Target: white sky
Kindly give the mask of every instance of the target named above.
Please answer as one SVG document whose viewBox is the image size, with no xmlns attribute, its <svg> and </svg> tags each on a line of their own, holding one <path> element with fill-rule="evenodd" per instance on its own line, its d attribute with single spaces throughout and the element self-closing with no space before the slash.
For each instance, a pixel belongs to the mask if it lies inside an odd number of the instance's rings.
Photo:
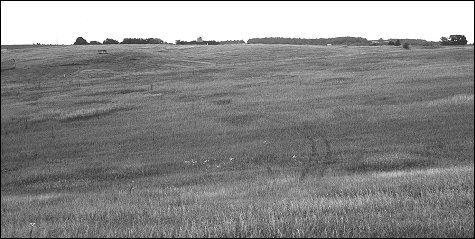
<svg viewBox="0 0 475 239">
<path fill-rule="evenodd" d="M 369 40 L 395 38 L 412 38 L 439 41 L 441 36 L 456 34 L 466 35 L 469 44 L 474 42 L 474 1 L 418 2 L 294 2 L 175 2 L 56 2 L 31 2 L 1 1 L 1 44 L 73 44 L 77 37 L 81 36 L 89 42 L 93 40 L 101 42 L 107 38 L 112 38 L 121 41 L 125 38 L 159 38 L 170 43 L 180 40 L 191 41 L 202 35 L 203 40 L 242 40 L 246 41 L 250 38 L 271 37 L 324 38 L 346 36 L 363 37 Z"/>
</svg>

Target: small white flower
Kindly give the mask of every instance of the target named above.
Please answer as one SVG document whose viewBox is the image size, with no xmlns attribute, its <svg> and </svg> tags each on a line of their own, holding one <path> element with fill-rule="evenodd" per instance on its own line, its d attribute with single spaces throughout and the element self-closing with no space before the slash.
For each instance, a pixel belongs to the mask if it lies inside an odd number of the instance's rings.
<svg viewBox="0 0 475 239">
<path fill-rule="evenodd" d="M 292 159 L 296 159 L 297 157 L 298 156 L 294 155 L 293 154 Z"/>
<path fill-rule="evenodd" d="M 229 161 L 231 161 L 235 158 L 230 158 Z"/>
<path fill-rule="evenodd" d="M 36 224 L 37 223 L 32 222 L 34 223 L 29 223 L 30 226 L 34 227 Z"/>
</svg>

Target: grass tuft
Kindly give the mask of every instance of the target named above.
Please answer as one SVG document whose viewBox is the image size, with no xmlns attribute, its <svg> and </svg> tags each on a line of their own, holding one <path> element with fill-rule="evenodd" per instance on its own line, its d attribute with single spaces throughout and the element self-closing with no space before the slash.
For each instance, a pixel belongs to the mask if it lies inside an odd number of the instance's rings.
<svg viewBox="0 0 475 239">
<path fill-rule="evenodd" d="M 108 105 L 100 107 L 93 108 L 81 109 L 70 112 L 62 112 L 59 116 L 59 120 L 65 122 L 73 121 L 78 120 L 83 120 L 91 118 L 96 117 L 102 116 L 114 113 L 115 112 L 133 109 L 133 105 L 127 105 L 111 104 L 113 105 Z"/>
</svg>

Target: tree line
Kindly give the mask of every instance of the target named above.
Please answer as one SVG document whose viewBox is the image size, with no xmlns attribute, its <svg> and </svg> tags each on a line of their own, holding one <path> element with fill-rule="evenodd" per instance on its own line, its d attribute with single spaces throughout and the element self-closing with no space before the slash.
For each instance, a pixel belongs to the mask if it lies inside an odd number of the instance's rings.
<svg viewBox="0 0 475 239">
<path fill-rule="evenodd" d="M 214 40 L 206 41 L 195 41 L 197 40 L 189 41 L 190 42 L 186 41 L 176 40 L 175 44 L 178 45 L 216 45 L 235 44 L 243 44 L 247 43 L 243 40 L 233 40 L 219 41 L 219 42 Z"/>
<path fill-rule="evenodd" d="M 405 48 L 409 45 L 422 45 L 424 46 L 434 44 L 439 44 L 436 42 L 430 42 L 420 39 L 390 39 L 388 42 L 381 39 L 377 41 L 370 41 L 365 38 L 359 37 L 347 37 L 325 38 L 306 39 L 298 38 L 267 37 L 265 38 L 252 38 L 247 41 L 247 44 L 280 44 L 303 45 L 346 45 L 361 46 L 384 45 L 384 44 L 396 46 L 400 46 L 402 41 L 404 41 L 403 47 Z M 74 43 L 74 45 L 88 45 L 111 44 L 168 44 L 159 38 L 149 38 L 145 39 L 141 38 L 124 38 L 122 42 L 109 38 L 108 38 L 102 42 L 94 41 L 88 42 L 82 37 L 78 37 Z M 175 45 L 208 45 L 231 44 L 245 44 L 246 42 L 242 40 L 230 40 L 217 42 L 213 40 L 207 41 L 186 41 L 176 40 Z M 465 35 L 451 35 L 448 37 L 441 37 L 440 45 L 466 45 L 467 41 Z"/>
<path fill-rule="evenodd" d="M 220 41 L 219 44 L 224 44 L 222 45 L 227 44 L 243 44 L 247 43 L 243 40 L 227 40 L 225 41 Z"/>
<path fill-rule="evenodd" d="M 111 44 L 168 44 L 159 38 L 149 38 L 145 39 L 141 38 L 124 38 L 122 42 L 109 38 L 108 38 L 102 42 L 94 41 L 89 42 L 82 37 L 78 37 L 74 43 L 74 45 L 88 45 Z M 208 45 L 231 44 L 243 44 L 247 43 L 243 40 L 230 40 L 222 41 L 218 42 L 214 40 L 206 41 L 186 41 L 176 40 L 176 45 Z"/>
<path fill-rule="evenodd" d="M 88 42 L 82 37 L 78 37 L 74 43 L 74 45 L 89 45 L 110 44 L 163 44 L 167 43 L 165 42 L 159 38 L 149 38 L 145 39 L 141 38 L 124 38 L 122 42 L 119 43 L 119 41 L 109 38 L 108 38 L 101 43 L 102 42 L 94 41 Z"/>
<path fill-rule="evenodd" d="M 217 45 L 220 43 L 218 42 L 213 40 L 209 41 L 201 41 L 199 42 L 195 40 L 193 41 L 188 42 L 186 41 L 176 40 L 176 45 Z"/>
<path fill-rule="evenodd" d="M 365 38 L 357 37 L 347 37 L 325 38 L 311 39 L 293 38 L 271 37 L 264 38 L 252 38 L 247 41 L 247 44 L 281 44 L 304 45 L 326 45 L 330 44 L 335 45 L 370 45 L 371 42 Z"/>
</svg>

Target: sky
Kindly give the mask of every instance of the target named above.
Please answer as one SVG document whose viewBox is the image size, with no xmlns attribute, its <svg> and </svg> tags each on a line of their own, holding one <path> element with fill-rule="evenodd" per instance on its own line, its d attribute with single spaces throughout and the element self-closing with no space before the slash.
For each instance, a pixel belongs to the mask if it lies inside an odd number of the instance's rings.
<svg viewBox="0 0 475 239">
<path fill-rule="evenodd" d="M 324 2 L 294 1 L 284 2 L 280 1 L 244 2 L 182 2 L 178 1 L 162 2 L 137 1 L 129 2 L 103 2 L 37 1 L 31 2 L 23 1 L 1 1 L 1 45 L 38 43 L 47 44 L 73 44 L 77 37 L 82 37 L 88 41 L 102 41 L 109 38 L 121 41 L 125 38 L 159 38 L 172 44 L 177 40 L 191 41 L 200 36 L 205 40 L 242 40 L 246 41 L 250 38 L 275 37 L 314 38 L 326 38 L 347 36 L 367 38 L 369 40 L 397 38 L 423 39 L 433 41 L 439 41 L 440 37 L 458 34 L 465 35 L 469 43 L 474 43 L 474 1 L 394 2 L 383 1 L 379 2 L 343 2 L 334 1 Z"/>
</svg>

